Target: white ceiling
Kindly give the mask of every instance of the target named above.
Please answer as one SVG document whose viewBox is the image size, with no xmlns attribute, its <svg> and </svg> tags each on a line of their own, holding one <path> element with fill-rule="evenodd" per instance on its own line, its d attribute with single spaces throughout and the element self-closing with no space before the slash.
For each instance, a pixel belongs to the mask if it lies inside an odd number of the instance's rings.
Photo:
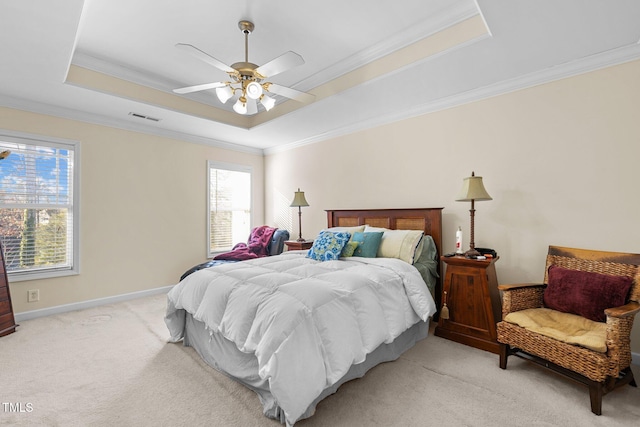
<svg viewBox="0 0 640 427">
<path fill-rule="evenodd" d="M 0 105 L 243 150 L 267 153 L 422 114 L 587 71 L 640 58 L 640 0 L 402 0 L 372 2 L 368 0 L 326 0 L 309 4 L 295 0 L 264 1 L 160 0 L 7 0 L 0 2 Z M 290 50 L 302 55 L 306 63 L 268 80 L 316 95 L 316 102 L 305 105 L 281 97 L 272 112 L 260 112 L 254 117 L 238 116 L 217 100 L 214 90 L 183 96 L 173 94 L 173 88 L 223 80 L 225 73 L 173 47 L 177 43 L 190 43 L 227 64 L 244 60 L 244 37 L 238 28 L 239 19 L 254 21 L 256 29 L 249 37 L 249 61 L 260 65 Z M 133 117 L 131 112 L 161 119 L 157 122 Z"/>
</svg>

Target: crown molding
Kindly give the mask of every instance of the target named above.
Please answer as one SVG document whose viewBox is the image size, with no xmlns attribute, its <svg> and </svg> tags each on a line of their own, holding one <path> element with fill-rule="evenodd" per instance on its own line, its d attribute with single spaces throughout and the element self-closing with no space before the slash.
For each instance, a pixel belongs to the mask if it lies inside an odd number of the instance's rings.
<svg viewBox="0 0 640 427">
<path fill-rule="evenodd" d="M 108 127 L 158 136 L 235 151 L 258 155 L 263 155 L 263 150 L 258 148 L 250 147 L 223 141 L 180 132 L 168 130 L 104 116 L 58 106 L 5 96 L 0 96 L 0 106 L 40 114 L 83 122 Z"/>
<path fill-rule="evenodd" d="M 326 83 L 354 70 L 439 32 L 479 14 L 479 10 L 475 4 L 465 3 L 441 10 L 429 20 L 428 25 L 413 26 L 375 45 L 361 51 L 343 60 L 324 69 L 317 73 L 290 86 L 305 92 Z"/>
<path fill-rule="evenodd" d="M 410 118 L 451 108 L 466 104 L 567 78 L 640 59 L 640 42 L 614 49 L 517 77 L 474 89 L 407 109 L 376 117 L 341 127 L 326 133 L 284 145 L 264 149 L 264 154 L 267 155 L 282 152 L 375 127 Z"/>
</svg>

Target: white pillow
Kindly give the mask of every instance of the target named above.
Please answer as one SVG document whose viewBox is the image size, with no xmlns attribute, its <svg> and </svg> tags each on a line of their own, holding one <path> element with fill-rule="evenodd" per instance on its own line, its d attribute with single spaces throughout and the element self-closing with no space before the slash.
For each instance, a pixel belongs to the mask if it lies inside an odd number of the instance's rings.
<svg viewBox="0 0 640 427">
<path fill-rule="evenodd" d="M 412 265 L 416 256 L 417 249 L 423 237 L 423 231 L 419 230 L 386 230 L 383 235 L 380 246 L 377 253 L 377 257 L 394 258 L 400 259 Z"/>
<path fill-rule="evenodd" d="M 322 231 L 339 232 L 346 232 L 350 233 L 351 237 L 350 237 L 349 241 L 351 241 L 355 232 L 363 232 L 365 229 L 365 225 L 360 225 L 362 226 L 342 227 L 335 227 L 327 228 Z"/>
<path fill-rule="evenodd" d="M 390 231 L 389 229 L 380 227 L 374 227 L 367 224 L 365 226 L 364 232 L 371 232 Z"/>
</svg>

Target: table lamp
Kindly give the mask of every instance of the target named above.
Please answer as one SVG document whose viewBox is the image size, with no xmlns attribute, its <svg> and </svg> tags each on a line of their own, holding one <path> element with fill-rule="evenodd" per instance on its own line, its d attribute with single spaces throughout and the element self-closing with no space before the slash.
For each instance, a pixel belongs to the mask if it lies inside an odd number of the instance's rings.
<svg viewBox="0 0 640 427">
<path fill-rule="evenodd" d="M 475 250 L 474 231 L 475 201 L 479 201 L 492 200 L 492 199 L 485 189 L 482 181 L 482 177 L 476 176 L 474 172 L 472 172 L 471 176 L 463 179 L 463 185 L 455 201 L 471 201 L 470 218 L 471 225 L 470 228 L 470 249 L 464 255 L 468 257 L 482 255 L 477 251 Z"/>
<path fill-rule="evenodd" d="M 298 191 L 295 192 L 294 198 L 289 207 L 298 207 L 299 225 L 299 236 L 297 240 L 299 242 L 303 242 L 306 240 L 302 237 L 301 224 L 301 207 L 308 207 L 309 205 L 305 198 L 304 192 L 302 192 L 298 187 Z"/>
</svg>

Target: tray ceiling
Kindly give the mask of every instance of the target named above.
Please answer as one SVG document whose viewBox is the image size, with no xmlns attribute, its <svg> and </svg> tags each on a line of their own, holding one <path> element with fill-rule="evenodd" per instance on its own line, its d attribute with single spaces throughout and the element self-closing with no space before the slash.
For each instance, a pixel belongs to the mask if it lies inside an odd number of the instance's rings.
<svg viewBox="0 0 640 427">
<path fill-rule="evenodd" d="M 6 42 L 0 46 L 0 105 L 242 150 L 267 153 L 430 112 L 560 78 L 640 58 L 640 2 L 633 0 L 611 2 L 577 0 L 522 2 L 491 0 L 400 0 L 375 4 L 362 0 L 341 1 L 329 0 L 311 5 L 289 0 L 268 3 L 254 0 L 230 2 L 154 0 L 69 0 L 62 2 L 33 0 L 3 2 L 0 6 L 0 34 Z M 305 64 L 277 75 L 271 81 L 316 95 L 315 102 L 304 104 L 278 97 L 276 107 L 253 116 L 240 116 L 231 110 L 232 103 L 220 104 L 213 90 L 186 95 L 174 95 L 173 88 L 223 80 L 227 74 L 174 48 L 176 43 L 189 43 L 228 64 L 244 60 L 244 37 L 236 26 L 241 19 L 252 20 L 256 27 L 249 40 L 249 61 L 260 65 L 291 49 L 304 57 Z"/>
</svg>

